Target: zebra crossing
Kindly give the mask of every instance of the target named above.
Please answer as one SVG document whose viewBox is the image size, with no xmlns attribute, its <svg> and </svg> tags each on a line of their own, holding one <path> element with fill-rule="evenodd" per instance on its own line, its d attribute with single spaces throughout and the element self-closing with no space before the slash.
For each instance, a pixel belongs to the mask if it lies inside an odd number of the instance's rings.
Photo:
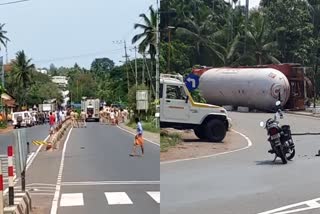
<svg viewBox="0 0 320 214">
<path fill-rule="evenodd" d="M 106 200 L 107 205 L 113 206 L 114 205 L 131 205 L 138 202 L 131 199 L 129 194 L 125 192 L 104 192 L 104 196 Z M 70 207 L 81 206 L 85 206 L 84 194 L 82 193 L 62 193 L 61 196 L 60 203 L 60 207 Z M 144 194 L 146 197 L 150 197 L 154 202 L 155 203 L 160 204 L 160 191 L 145 191 Z"/>
</svg>

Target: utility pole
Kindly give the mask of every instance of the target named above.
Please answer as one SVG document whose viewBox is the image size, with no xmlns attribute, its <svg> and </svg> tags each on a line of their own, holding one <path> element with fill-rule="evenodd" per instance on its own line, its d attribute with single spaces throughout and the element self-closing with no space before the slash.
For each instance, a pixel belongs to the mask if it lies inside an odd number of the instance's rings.
<svg viewBox="0 0 320 214">
<path fill-rule="evenodd" d="M 130 88 L 129 73 L 128 70 L 128 57 L 127 52 L 126 41 L 124 41 L 125 57 L 124 55 L 126 64 L 127 79 L 128 92 L 129 94 Z"/>
<path fill-rule="evenodd" d="M 126 72 L 127 76 L 127 82 L 128 92 L 129 94 L 130 88 L 129 74 L 128 65 L 128 57 L 129 57 L 127 53 L 127 49 L 126 42 L 125 40 L 121 40 L 119 41 L 113 41 L 114 44 L 122 44 L 123 42 L 124 46 L 125 56 L 123 56 L 125 59 Z"/>
<path fill-rule="evenodd" d="M 137 51 L 137 47 L 136 46 L 134 47 L 135 53 L 135 72 L 136 84 L 136 88 L 138 86 L 138 82 L 137 67 L 137 56 L 136 55 Z"/>
<path fill-rule="evenodd" d="M 6 64 L 8 64 L 8 50 L 7 46 L 8 40 L 6 40 L 6 45 L 5 49 L 6 53 Z"/>
<path fill-rule="evenodd" d="M 160 78 L 159 69 L 159 32 L 159 17 L 160 13 L 159 8 L 159 0 L 157 0 L 157 9 L 156 26 L 156 100 L 158 103 L 159 99 L 159 76 Z M 160 114 L 159 113 L 159 108 L 157 104 L 156 106 L 156 113 Z M 157 117 L 157 127 L 159 127 L 159 117 Z"/>
<path fill-rule="evenodd" d="M 4 57 L 2 56 L 0 56 L 0 63 L 1 69 L 0 67 L 1 71 L 1 76 L 2 82 L 2 86 L 4 89 L 4 71 L 5 73 L 4 68 L 4 59 L 3 61 Z"/>
<path fill-rule="evenodd" d="M 142 75 L 142 82 L 143 86 L 145 83 L 145 79 L 144 74 L 145 76 L 145 65 L 143 62 Z M 145 53 L 142 54 L 144 55 Z M 143 56 L 143 57 L 144 57 L 144 56 Z"/>
<path fill-rule="evenodd" d="M 249 0 L 246 0 L 246 15 L 245 13 L 246 17 L 245 30 L 246 33 L 248 30 L 248 25 L 249 11 Z M 245 34 L 245 48 L 244 52 L 246 55 L 247 47 L 247 34 Z"/>
<path fill-rule="evenodd" d="M 170 73 L 170 60 L 171 46 L 171 30 L 175 28 L 171 26 L 169 26 L 167 27 L 168 31 L 168 73 Z"/>
</svg>

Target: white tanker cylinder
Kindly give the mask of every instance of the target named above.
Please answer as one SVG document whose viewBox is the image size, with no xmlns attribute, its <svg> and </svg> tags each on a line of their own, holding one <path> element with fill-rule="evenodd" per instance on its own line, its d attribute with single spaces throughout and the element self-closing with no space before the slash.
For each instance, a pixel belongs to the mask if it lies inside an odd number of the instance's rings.
<svg viewBox="0 0 320 214">
<path fill-rule="evenodd" d="M 273 110 L 275 106 L 276 101 L 279 100 L 279 92 L 281 104 L 283 107 L 288 101 L 290 94 L 290 87 L 289 82 L 285 75 L 276 69 L 268 68 L 214 68 L 203 73 L 200 78 L 199 90 L 208 103 L 222 106 L 223 105 L 241 106 L 263 110 Z"/>
</svg>

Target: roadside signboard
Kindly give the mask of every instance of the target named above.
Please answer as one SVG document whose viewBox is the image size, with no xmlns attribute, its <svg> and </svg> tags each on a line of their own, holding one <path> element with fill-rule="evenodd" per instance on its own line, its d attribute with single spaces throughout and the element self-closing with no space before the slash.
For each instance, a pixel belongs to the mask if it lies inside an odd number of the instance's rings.
<svg viewBox="0 0 320 214">
<path fill-rule="evenodd" d="M 148 90 L 137 90 L 136 95 L 136 103 L 137 101 L 136 105 L 137 110 L 148 110 L 149 104 L 148 99 L 149 101 L 148 96 Z"/>
</svg>

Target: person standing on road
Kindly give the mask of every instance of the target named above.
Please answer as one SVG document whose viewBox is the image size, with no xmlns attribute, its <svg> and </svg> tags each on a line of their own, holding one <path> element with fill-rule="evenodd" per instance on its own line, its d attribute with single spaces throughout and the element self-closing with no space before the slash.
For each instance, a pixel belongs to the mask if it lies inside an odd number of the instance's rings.
<svg viewBox="0 0 320 214">
<path fill-rule="evenodd" d="M 61 118 L 62 123 L 65 119 L 65 115 L 64 111 L 61 111 L 61 117 L 60 115 Z"/>
<path fill-rule="evenodd" d="M 115 125 L 115 113 L 113 109 L 112 109 L 110 113 L 110 117 L 112 125 Z"/>
<path fill-rule="evenodd" d="M 55 117 L 53 113 L 51 111 L 50 114 L 49 118 L 50 132 L 50 136 L 54 133 L 55 123 Z"/>
<path fill-rule="evenodd" d="M 75 115 L 74 110 L 71 110 L 70 114 L 72 123 L 72 126 L 74 129 L 75 125 Z"/>
<path fill-rule="evenodd" d="M 135 156 L 136 151 L 136 147 L 139 146 L 141 147 L 141 152 L 142 152 L 141 156 L 144 156 L 144 148 L 143 144 L 144 144 L 143 134 L 143 130 L 142 125 L 139 118 L 135 118 L 135 121 L 137 125 L 137 133 L 135 137 L 134 145 L 133 146 L 133 150 L 131 154 L 129 155 L 131 156 Z"/>
<path fill-rule="evenodd" d="M 86 127 L 86 114 L 84 110 L 82 110 L 81 113 L 81 119 L 82 127 Z"/>
</svg>

